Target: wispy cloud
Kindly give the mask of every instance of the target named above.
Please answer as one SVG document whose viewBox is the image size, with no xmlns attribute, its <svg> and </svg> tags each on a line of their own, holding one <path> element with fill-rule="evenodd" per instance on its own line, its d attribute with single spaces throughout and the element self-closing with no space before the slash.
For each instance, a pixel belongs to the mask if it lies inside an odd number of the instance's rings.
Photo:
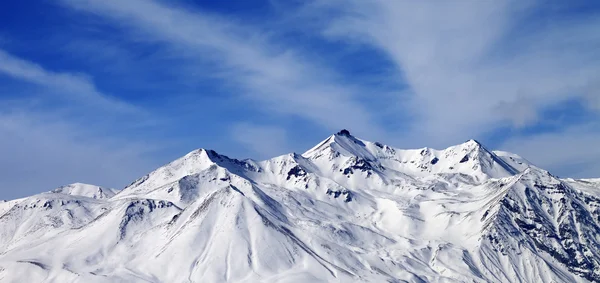
<svg viewBox="0 0 600 283">
<path fill-rule="evenodd" d="M 190 7 L 189 3 L 142 0 L 121 1 L 111 0 L 60 0 L 64 5 L 105 24 L 106 20 L 126 35 L 122 40 L 147 47 L 154 52 L 143 65 L 168 69 L 185 77 L 218 79 L 209 87 L 185 89 L 186 95 L 177 96 L 181 82 L 148 81 L 172 91 L 172 117 L 181 113 L 180 109 L 205 109 L 206 115 L 196 119 L 219 125 L 217 130 L 231 129 L 233 140 L 265 157 L 278 153 L 296 140 L 282 126 L 301 122 L 322 129 L 335 130 L 349 126 L 358 135 L 402 146 L 429 146 L 442 147 L 471 138 L 493 137 L 494 146 L 502 144 L 534 161 L 543 152 L 532 150 L 531 156 L 523 151 L 545 143 L 559 145 L 550 141 L 556 133 L 539 132 L 519 135 L 537 126 L 550 124 L 561 129 L 560 133 L 584 133 L 576 119 L 559 119 L 546 113 L 567 102 L 584 103 L 583 111 L 599 110 L 598 75 L 600 71 L 600 37 L 597 32 L 600 20 L 587 14 L 546 18 L 542 3 L 531 1 L 434 2 L 333 0 L 310 2 L 291 18 L 289 3 L 278 6 L 285 14 L 281 25 L 250 25 L 246 22 Z M 375 69 L 382 83 L 366 84 L 363 75 L 345 71 L 326 59 L 337 47 L 353 49 L 347 57 L 369 55 L 385 66 L 368 65 L 367 72 Z M 586 134 L 580 142 L 562 137 L 563 147 L 585 147 L 600 142 L 595 132 Z M 303 31 L 311 42 L 299 47 L 287 40 L 286 31 Z M 207 93 L 217 88 L 219 94 L 227 94 L 226 98 L 196 102 L 197 89 Z M 135 56 L 130 56 L 125 67 L 140 63 Z M 530 146 L 517 147 L 524 140 L 531 140 Z M 497 137 L 508 128 L 512 130 L 508 136 Z M 238 109 L 227 104 L 247 106 L 232 115 Z M 138 49 L 125 46 L 134 55 Z M 227 117 L 209 118 L 227 112 Z M 218 101 L 218 105 L 209 105 L 206 101 Z M 567 155 L 557 155 L 567 163 Z M 174 58 L 175 64 L 162 64 Z M 352 65 L 354 58 L 348 58 L 348 65 Z"/>
<path fill-rule="evenodd" d="M 560 174 L 564 177 L 589 178 L 598 176 L 600 171 L 600 146 L 600 124 L 596 122 L 591 122 L 580 125 L 571 126 L 556 132 L 548 133 L 544 133 L 532 136 L 517 136 L 509 138 L 501 147 L 502 149 L 520 154 L 535 163 L 535 164 L 556 174 Z"/>
<path fill-rule="evenodd" d="M 461 2 L 392 1 L 317 1 L 306 9 L 312 18 L 317 14 L 325 37 L 374 47 L 387 55 L 398 71 L 398 80 L 407 80 L 412 98 L 403 102 L 403 111 L 414 111 L 417 118 L 413 123 L 413 134 L 421 140 L 436 140 L 445 143 L 461 141 L 466 135 L 477 136 L 511 122 L 517 127 L 538 123 L 540 110 L 573 98 L 582 96 L 589 82 L 596 80 L 600 70 L 600 55 L 597 51 L 600 45 L 597 29 L 600 23 L 597 17 L 580 17 L 576 20 L 562 20 L 558 23 L 526 22 L 531 19 L 530 12 L 544 3 L 499 1 Z"/>
<path fill-rule="evenodd" d="M 123 135 L 124 132 L 139 128 L 141 124 L 147 123 L 145 111 L 131 104 L 102 93 L 88 76 L 66 72 L 51 71 L 39 64 L 10 54 L 0 49 L 0 76 L 7 77 L 13 86 L 4 88 L 0 112 L 0 170 L 3 175 L 0 181 L 1 197 L 14 198 L 52 189 L 58 186 L 74 182 L 85 182 L 108 186 L 119 187 L 156 166 L 156 156 L 145 157 L 148 152 L 155 152 L 157 141 L 145 143 L 138 137 Z M 37 85 L 32 89 L 21 85 Z"/>
<path fill-rule="evenodd" d="M 47 113 L 33 113 L 29 111 L 12 111 L 11 113 L 0 111 L 0 157 L 0 170 L 3 176 L 0 180 L 1 198 L 13 198 L 27 196 L 38 192 L 50 190 L 58 186 L 76 182 L 85 182 L 105 186 L 120 187 L 125 185 L 137 176 L 141 176 L 151 169 L 156 162 L 153 156 L 148 155 L 153 149 L 150 145 L 114 136 L 110 137 L 104 137 L 93 129 L 75 124 L 61 116 Z"/>
<path fill-rule="evenodd" d="M 231 135 L 235 140 L 249 149 L 260 155 L 259 158 L 271 158 L 275 154 L 283 154 L 292 151 L 289 146 L 289 142 L 287 139 L 286 132 L 283 128 L 249 123 L 240 123 L 235 125 L 231 129 Z"/>
<path fill-rule="evenodd" d="M 240 97 L 256 102 L 263 111 L 302 118 L 328 129 L 337 129 L 352 125 L 356 131 L 373 136 L 380 136 L 384 131 L 374 121 L 373 115 L 355 100 L 360 91 L 339 81 L 335 74 L 326 68 L 313 63 L 309 57 L 292 48 L 272 43 L 267 32 L 225 18 L 199 11 L 191 11 L 167 5 L 162 2 L 138 0 L 128 1 L 78 1 L 64 0 L 66 5 L 75 9 L 87 11 L 113 20 L 118 24 L 144 36 L 146 40 L 163 43 L 173 47 L 186 56 L 191 54 L 197 58 L 214 63 L 219 76 L 240 93 Z"/>
<path fill-rule="evenodd" d="M 600 78 L 599 78 L 594 82 L 590 83 L 589 87 L 588 88 L 585 92 L 585 97 L 587 98 L 587 102 L 586 105 L 592 109 L 600 111 Z"/>
<path fill-rule="evenodd" d="M 114 111 L 123 111 L 132 112 L 137 110 L 134 106 L 108 96 L 100 92 L 89 78 L 82 75 L 65 72 L 55 72 L 45 69 L 41 66 L 33 62 L 12 55 L 0 49 L 0 73 L 13 78 L 53 89 L 59 94 L 68 99 L 74 99 L 97 107 Z"/>
</svg>

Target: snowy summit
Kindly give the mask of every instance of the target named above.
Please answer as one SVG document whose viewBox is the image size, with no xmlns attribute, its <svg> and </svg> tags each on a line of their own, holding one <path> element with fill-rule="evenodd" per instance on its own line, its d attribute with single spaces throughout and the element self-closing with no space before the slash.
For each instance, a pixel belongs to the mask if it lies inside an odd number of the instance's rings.
<svg viewBox="0 0 600 283">
<path fill-rule="evenodd" d="M 426 148 L 404 150 L 354 137 L 348 130 L 341 130 L 302 154 L 293 153 L 262 161 L 233 159 L 211 150 L 196 150 L 136 180 L 121 191 L 83 184 L 73 184 L 30 197 L 0 203 L 0 282 L 600 282 L 600 180 L 560 179 L 515 154 L 490 150 L 473 139 L 441 150 Z"/>
</svg>

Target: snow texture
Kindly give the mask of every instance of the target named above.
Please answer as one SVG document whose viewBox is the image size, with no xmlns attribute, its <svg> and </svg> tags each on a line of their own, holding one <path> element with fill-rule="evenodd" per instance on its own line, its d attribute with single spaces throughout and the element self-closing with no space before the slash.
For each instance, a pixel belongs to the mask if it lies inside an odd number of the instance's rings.
<svg viewBox="0 0 600 283">
<path fill-rule="evenodd" d="M 120 191 L 83 184 L 74 184 L 22 199 L 0 202 L 0 282 L 600 282 L 600 179 L 560 179 L 515 154 L 489 150 L 475 140 L 441 150 L 427 148 L 404 150 L 357 138 L 343 130 L 302 154 L 293 153 L 262 161 L 232 159 L 210 150 L 196 150 L 146 175 Z"/>
</svg>

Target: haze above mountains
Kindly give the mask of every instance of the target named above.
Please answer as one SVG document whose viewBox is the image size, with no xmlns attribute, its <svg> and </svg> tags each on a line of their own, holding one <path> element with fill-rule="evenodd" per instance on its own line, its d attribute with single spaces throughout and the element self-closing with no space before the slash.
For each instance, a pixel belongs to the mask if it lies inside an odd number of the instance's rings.
<svg viewBox="0 0 600 283">
<path fill-rule="evenodd" d="M 206 149 L 195 150 L 133 182 L 121 191 L 83 184 L 74 184 L 29 197 L 0 203 L 0 282 L 577 282 L 600 281 L 600 179 L 561 179 L 515 154 L 489 150 L 474 139 L 442 150 L 427 148 L 404 150 L 354 137 L 343 129 L 302 154 L 293 153 L 262 161 L 234 159 Z"/>
</svg>

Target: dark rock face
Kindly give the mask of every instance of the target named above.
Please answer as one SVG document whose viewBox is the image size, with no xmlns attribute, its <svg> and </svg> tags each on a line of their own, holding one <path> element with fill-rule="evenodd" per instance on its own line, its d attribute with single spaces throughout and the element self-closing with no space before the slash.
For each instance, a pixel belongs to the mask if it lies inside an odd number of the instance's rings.
<svg viewBox="0 0 600 283">
<path fill-rule="evenodd" d="M 361 158 L 356 158 L 352 161 L 351 165 L 343 169 L 339 170 L 345 175 L 353 174 L 356 170 L 364 172 L 366 172 L 370 175 L 372 171 L 376 170 L 375 169 L 375 166 L 371 164 L 371 162 Z"/>
<path fill-rule="evenodd" d="M 342 136 L 350 137 L 351 135 L 349 131 L 345 129 L 343 129 L 336 134 Z"/>
<path fill-rule="evenodd" d="M 352 169 L 363 171 L 373 170 L 373 167 L 370 162 L 367 161 L 363 159 L 360 159 L 356 161 L 354 165 L 351 166 Z"/>
<path fill-rule="evenodd" d="M 302 177 L 307 175 L 306 171 L 304 169 L 297 165 L 289 170 L 287 174 L 287 178 L 285 179 L 289 180 L 293 177 Z"/>
<path fill-rule="evenodd" d="M 367 177 L 370 177 L 376 169 L 383 170 L 385 169 L 382 166 L 378 165 L 374 165 L 369 161 L 362 158 L 358 158 L 356 157 L 353 159 L 351 159 L 350 163 L 347 167 L 338 170 L 348 177 L 353 174 L 355 173 L 355 171 L 365 172 L 367 173 Z"/>
<path fill-rule="evenodd" d="M 335 190 L 328 189 L 326 193 L 326 194 L 335 197 L 333 198 L 337 198 L 341 196 L 344 196 L 344 202 L 351 202 L 353 199 L 353 193 L 350 191 L 345 189 L 341 190 Z"/>
</svg>

